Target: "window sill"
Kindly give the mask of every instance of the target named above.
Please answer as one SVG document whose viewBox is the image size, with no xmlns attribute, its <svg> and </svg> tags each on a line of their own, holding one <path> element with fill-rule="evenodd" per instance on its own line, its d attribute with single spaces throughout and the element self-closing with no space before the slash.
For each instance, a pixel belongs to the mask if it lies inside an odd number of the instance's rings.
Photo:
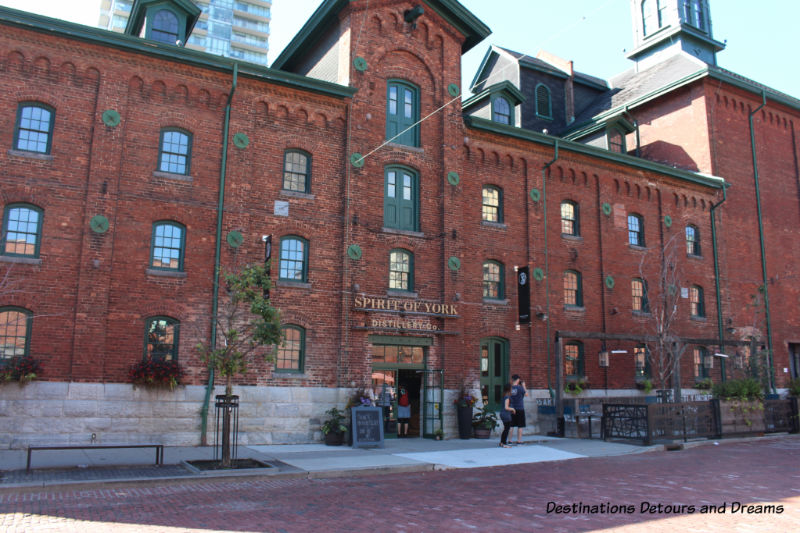
<svg viewBox="0 0 800 533">
<path fill-rule="evenodd" d="M 537 113 L 535 115 L 537 119 L 539 119 L 551 121 L 554 119 L 552 118 L 554 117 L 550 116 L 541 115 Z"/>
<path fill-rule="evenodd" d="M 34 159 L 44 161 L 51 161 L 55 158 L 52 155 L 29 151 L 10 149 L 6 152 L 11 156 L 20 157 L 31 159 Z"/>
<path fill-rule="evenodd" d="M 276 287 L 289 288 L 294 288 L 311 289 L 311 283 L 307 282 L 288 280 L 279 280 L 275 283 Z"/>
<path fill-rule="evenodd" d="M 561 236 L 563 239 L 572 241 L 577 242 L 583 242 L 583 237 L 579 235 L 568 234 L 566 233 L 562 233 Z"/>
<path fill-rule="evenodd" d="M 186 278 L 188 274 L 184 271 L 178 271 L 164 270 L 152 268 L 145 269 L 147 275 L 162 277 L 181 278 Z"/>
<path fill-rule="evenodd" d="M 687 258 L 694 260 L 702 260 L 704 256 L 700 255 L 692 254 L 687 254 Z"/>
<path fill-rule="evenodd" d="M 403 144 L 393 142 L 389 142 L 386 146 L 392 149 L 398 149 L 405 150 L 411 152 L 417 153 L 424 154 L 424 148 L 411 146 Z"/>
<path fill-rule="evenodd" d="M 283 197 L 304 199 L 313 200 L 315 199 L 315 195 L 310 193 L 306 193 L 297 191 L 283 190 L 283 189 L 279 192 L 279 196 Z"/>
<path fill-rule="evenodd" d="M 483 301 L 482 299 L 484 305 L 495 305 L 506 306 L 510 303 L 508 299 L 506 299 L 483 298 Z"/>
<path fill-rule="evenodd" d="M 414 298 L 418 298 L 418 293 L 414 291 L 409 291 L 393 289 L 389 289 L 387 292 L 387 296 L 392 297 Z"/>
<path fill-rule="evenodd" d="M 628 247 L 633 250 L 640 251 L 646 251 L 647 249 L 645 246 L 628 243 Z"/>
<path fill-rule="evenodd" d="M 420 238 L 424 238 L 425 234 L 421 232 L 406 230 L 402 230 L 393 228 L 383 227 L 381 232 L 400 235 L 404 235 L 412 237 Z"/>
<path fill-rule="evenodd" d="M 505 223 L 482 220 L 481 223 L 482 226 L 491 228 L 500 229 L 504 230 L 507 229 L 507 225 Z"/>
<path fill-rule="evenodd" d="M 708 319 L 704 316 L 698 316 L 692 315 L 691 317 L 690 315 L 690 320 L 698 322 L 706 322 L 707 320 Z"/>
<path fill-rule="evenodd" d="M 0 262 L 12 263 L 17 264 L 23 264 L 40 265 L 43 263 L 41 258 L 14 256 L 0 255 Z"/>
<path fill-rule="evenodd" d="M 567 311 L 581 313 L 585 313 L 586 310 L 584 306 L 568 305 L 564 305 L 564 310 Z"/>
<path fill-rule="evenodd" d="M 189 175 L 179 174 L 160 171 L 153 171 L 153 176 L 159 178 L 169 179 L 179 181 L 191 183 L 193 182 L 193 177 Z"/>
<path fill-rule="evenodd" d="M 649 318 L 653 315 L 648 311 L 632 310 L 633 317 Z"/>
<path fill-rule="evenodd" d="M 273 370 L 273 379 L 281 378 L 290 379 L 307 379 L 308 377 L 305 373 L 301 371 L 287 370 Z"/>
</svg>

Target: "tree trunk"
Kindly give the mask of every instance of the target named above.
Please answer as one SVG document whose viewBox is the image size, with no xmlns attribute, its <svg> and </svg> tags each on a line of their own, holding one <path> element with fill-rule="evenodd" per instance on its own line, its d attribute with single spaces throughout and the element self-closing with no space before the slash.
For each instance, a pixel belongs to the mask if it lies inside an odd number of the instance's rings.
<svg viewBox="0 0 800 533">
<path fill-rule="evenodd" d="M 221 460 L 222 467 L 227 468 L 231 468 L 231 432 L 232 428 L 231 423 L 231 415 L 232 407 L 226 406 L 223 410 L 222 441 Z M 232 376 L 228 375 L 226 378 L 226 402 L 229 406 L 230 404 L 232 393 Z"/>
<path fill-rule="evenodd" d="M 680 362 L 680 358 L 673 355 L 673 371 L 672 375 L 673 381 L 673 402 L 677 403 L 681 402 L 682 396 L 681 383 Z"/>
</svg>

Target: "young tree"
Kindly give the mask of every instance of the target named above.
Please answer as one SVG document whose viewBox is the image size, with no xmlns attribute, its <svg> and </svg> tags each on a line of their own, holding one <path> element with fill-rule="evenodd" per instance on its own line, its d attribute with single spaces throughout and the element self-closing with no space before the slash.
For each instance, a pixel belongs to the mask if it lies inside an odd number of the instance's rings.
<svg viewBox="0 0 800 533">
<path fill-rule="evenodd" d="M 196 346 L 206 362 L 225 378 L 225 395 L 229 400 L 232 396 L 233 376 L 247 374 L 248 364 L 259 358 L 269 362 L 274 360 L 275 351 L 282 338 L 279 311 L 271 305 L 265 294 L 272 286 L 264 265 L 248 265 L 236 273 L 226 273 L 224 289 L 221 293 L 217 316 L 214 318 L 218 333 L 216 347 L 201 343 Z M 226 408 L 223 414 L 222 465 L 228 468 L 231 464 L 230 434 L 231 430 L 230 411 Z"/>
</svg>

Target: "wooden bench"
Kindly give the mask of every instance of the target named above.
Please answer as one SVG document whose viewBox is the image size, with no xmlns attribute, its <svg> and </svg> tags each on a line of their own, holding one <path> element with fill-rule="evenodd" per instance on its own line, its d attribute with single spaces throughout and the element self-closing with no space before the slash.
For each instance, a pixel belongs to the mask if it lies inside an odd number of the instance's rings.
<svg viewBox="0 0 800 533">
<path fill-rule="evenodd" d="M 162 465 L 164 458 L 163 444 L 142 444 L 120 445 L 79 445 L 57 446 L 28 446 L 26 471 L 31 471 L 31 458 L 33 450 L 62 450 L 85 449 L 114 449 L 137 448 L 155 448 L 156 454 L 155 461 L 155 465 Z"/>
</svg>

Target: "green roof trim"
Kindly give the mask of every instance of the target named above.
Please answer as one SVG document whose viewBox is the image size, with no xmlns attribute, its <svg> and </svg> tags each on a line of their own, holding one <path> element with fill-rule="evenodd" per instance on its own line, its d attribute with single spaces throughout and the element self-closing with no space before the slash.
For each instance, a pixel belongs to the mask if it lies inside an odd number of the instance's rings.
<svg viewBox="0 0 800 533">
<path fill-rule="evenodd" d="M 355 0 L 324 0 L 292 40 L 270 66 L 275 69 L 292 70 L 297 64 L 317 43 L 324 34 L 326 28 L 336 20 L 341 10 Z M 462 55 L 490 35 L 491 30 L 456 0 L 421 0 L 464 35 L 466 39 L 462 47 Z"/>
<path fill-rule="evenodd" d="M 497 94 L 502 94 L 510 100 L 513 106 L 521 104 L 525 99 L 524 95 L 508 80 L 494 84 L 467 99 L 462 102 L 462 109 L 466 109 L 476 104 L 485 98 Z"/>
<path fill-rule="evenodd" d="M 268 82 L 339 98 L 349 98 L 358 91 L 354 88 L 315 79 L 207 53 L 160 43 L 106 30 L 69 22 L 0 6 L 0 25 L 14 26 L 42 33 L 49 34 L 102 46 L 112 47 L 134 53 L 139 53 L 162 59 L 225 72 L 232 72 L 234 64 L 239 64 L 239 75 Z"/>
<path fill-rule="evenodd" d="M 600 121 L 595 121 L 580 129 L 571 129 L 568 134 L 563 135 L 563 138 L 570 140 L 577 140 L 597 132 L 606 130 L 611 126 L 617 126 L 627 133 L 632 133 L 636 129 L 633 123 L 624 117 L 624 109 L 617 114 L 607 117 Z"/>
<path fill-rule="evenodd" d="M 469 128 L 484 131 L 554 147 L 557 141 L 559 150 L 565 150 L 613 162 L 637 169 L 650 171 L 711 188 L 720 189 L 727 185 L 723 178 L 683 170 L 635 157 L 572 141 L 566 140 L 524 129 L 501 124 L 488 120 L 472 116 L 465 116 L 464 121 Z"/>
</svg>

